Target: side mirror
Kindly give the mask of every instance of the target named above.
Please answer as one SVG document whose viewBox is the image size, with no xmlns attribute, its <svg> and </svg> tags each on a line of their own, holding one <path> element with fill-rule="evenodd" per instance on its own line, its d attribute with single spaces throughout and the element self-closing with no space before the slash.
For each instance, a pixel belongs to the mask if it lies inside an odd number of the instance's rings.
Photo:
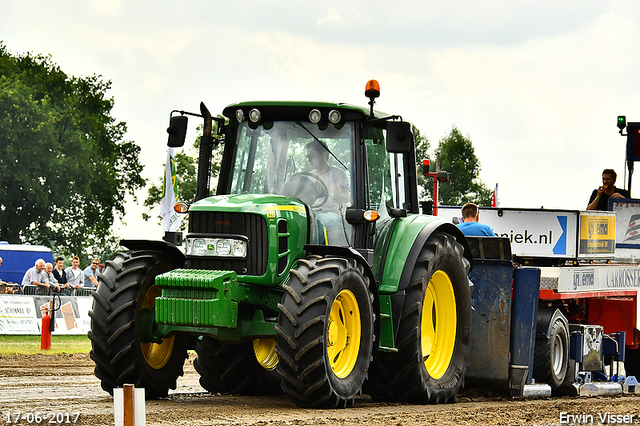
<svg viewBox="0 0 640 426">
<path fill-rule="evenodd" d="M 166 129 L 169 136 L 167 145 L 170 147 L 180 147 L 184 146 L 186 135 L 187 126 L 188 118 L 184 114 L 179 116 L 172 116 L 170 120 L 170 126 Z"/>
<path fill-rule="evenodd" d="M 386 145 L 386 151 L 392 153 L 407 153 L 411 151 L 413 140 L 413 136 L 411 130 L 411 124 L 408 122 L 401 121 L 399 122 L 387 122 Z"/>
</svg>

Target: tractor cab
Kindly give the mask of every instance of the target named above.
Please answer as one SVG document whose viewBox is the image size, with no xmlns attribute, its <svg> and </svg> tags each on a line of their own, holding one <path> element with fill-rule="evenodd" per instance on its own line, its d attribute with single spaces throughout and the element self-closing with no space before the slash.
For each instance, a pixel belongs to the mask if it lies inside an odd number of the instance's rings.
<svg viewBox="0 0 640 426">
<path fill-rule="evenodd" d="M 295 198 L 304 204 L 308 217 L 307 244 L 352 247 L 365 250 L 372 247 L 376 219 L 383 223 L 391 218 L 406 215 L 406 211 L 417 211 L 416 189 L 406 175 L 413 173 L 415 182 L 415 164 L 409 123 L 393 121 L 394 117 L 378 113 L 371 116 L 366 108 L 342 104 L 300 102 L 296 103 L 248 102 L 228 106 L 223 113 L 229 120 L 225 130 L 225 148 L 217 191 L 217 195 L 261 194 Z"/>
</svg>

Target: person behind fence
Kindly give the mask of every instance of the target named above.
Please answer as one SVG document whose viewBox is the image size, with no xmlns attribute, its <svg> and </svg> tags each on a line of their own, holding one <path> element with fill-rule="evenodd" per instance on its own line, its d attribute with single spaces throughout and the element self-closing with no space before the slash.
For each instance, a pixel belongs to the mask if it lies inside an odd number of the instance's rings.
<svg viewBox="0 0 640 426">
<path fill-rule="evenodd" d="M 459 227 L 465 236 L 495 236 L 495 234 L 491 227 L 485 224 L 479 223 L 479 218 L 478 205 L 471 203 L 467 203 L 462 208 L 462 223 L 458 224 Z"/>
<path fill-rule="evenodd" d="M 97 277 L 100 260 L 99 258 L 93 258 L 91 265 L 87 267 L 83 270 L 84 278 L 84 288 L 96 289 L 98 284 Z"/>
<path fill-rule="evenodd" d="M 77 290 L 82 289 L 84 281 L 84 276 L 83 271 L 79 268 L 80 260 L 78 256 L 74 256 L 71 262 L 71 266 L 65 269 L 65 271 L 69 285 L 72 289 Z"/>
<path fill-rule="evenodd" d="M 44 272 L 46 276 L 49 286 L 50 291 L 49 294 L 59 294 L 61 290 L 61 288 L 54 276 L 52 272 L 53 271 L 53 267 L 52 263 L 47 262 L 45 265 L 45 269 Z"/>
<path fill-rule="evenodd" d="M 23 278 L 21 285 L 24 293 L 27 294 L 24 287 L 35 286 L 35 295 L 47 295 L 50 293 L 49 289 L 49 285 L 46 274 L 44 273 L 45 265 L 45 261 L 42 259 L 38 259 L 33 267 L 27 270 Z"/>
<path fill-rule="evenodd" d="M 68 282 L 67 275 L 64 269 L 63 270 L 64 261 L 63 257 L 57 257 L 55 262 L 55 266 L 52 273 L 57 283 L 60 288 L 60 295 L 71 295 L 73 291 Z"/>
</svg>

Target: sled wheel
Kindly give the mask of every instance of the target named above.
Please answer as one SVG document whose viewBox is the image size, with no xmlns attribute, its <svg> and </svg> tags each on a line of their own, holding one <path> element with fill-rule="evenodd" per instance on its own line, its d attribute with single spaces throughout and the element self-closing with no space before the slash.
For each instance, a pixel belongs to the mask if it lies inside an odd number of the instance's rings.
<svg viewBox="0 0 640 426">
<path fill-rule="evenodd" d="M 635 376 L 636 378 L 640 377 L 640 349 L 633 349 L 625 348 L 625 356 L 624 367 L 626 376 Z"/>
<path fill-rule="evenodd" d="M 280 387 L 280 378 L 275 369 L 279 360 L 275 354 L 275 341 L 271 339 L 256 339 L 253 343 L 237 344 L 223 343 L 210 336 L 205 336 L 196 346 L 197 357 L 194 362 L 195 369 L 201 375 L 200 382 L 203 388 L 213 393 L 226 393 L 244 395 L 274 395 L 283 393 Z"/>
<path fill-rule="evenodd" d="M 374 316 L 372 304 L 373 296 L 369 290 L 369 281 L 361 267 L 352 259 L 312 257 L 299 261 L 298 270 L 292 270 L 290 284 L 283 286 L 285 293 L 279 308 L 281 313 L 276 330 L 278 334 L 276 349 L 279 359 L 278 370 L 283 379 L 282 385 L 290 400 L 302 407 L 325 408 L 346 407 L 361 390 L 370 364 L 374 338 L 373 330 Z"/>
<path fill-rule="evenodd" d="M 556 318 L 551 325 L 547 337 L 540 337 L 536 339 L 533 375 L 537 383 L 547 383 L 554 391 L 560 387 L 564 381 L 566 376 L 569 356 L 569 348 L 568 331 L 565 324 L 560 318 Z"/>
<path fill-rule="evenodd" d="M 168 396 L 169 389 L 175 389 L 177 378 L 183 374 L 184 361 L 187 356 L 188 337 L 184 336 L 170 336 L 157 343 L 144 341 L 143 336 L 149 336 L 156 325 L 154 312 L 156 296 L 160 295 L 160 290 L 155 285 L 155 276 L 176 268 L 160 251 L 130 251 L 125 253 L 118 253 L 112 261 L 108 261 L 103 272 L 98 275 L 99 286 L 93 294 L 94 299 L 92 309 L 89 314 L 91 318 L 91 328 L 88 334 L 92 345 L 90 355 L 96 364 L 95 373 L 100 380 L 102 388 L 111 394 L 114 388 L 127 384 L 133 384 L 146 389 L 145 396 L 150 399 Z"/>
</svg>

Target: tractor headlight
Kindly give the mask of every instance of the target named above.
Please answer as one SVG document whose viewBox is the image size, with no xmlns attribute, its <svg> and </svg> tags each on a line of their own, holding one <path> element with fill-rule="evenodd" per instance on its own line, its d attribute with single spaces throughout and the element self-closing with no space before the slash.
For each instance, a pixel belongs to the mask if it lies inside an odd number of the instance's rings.
<svg viewBox="0 0 640 426">
<path fill-rule="evenodd" d="M 310 111 L 309 118 L 310 122 L 316 124 L 320 121 L 322 117 L 321 113 L 318 109 L 314 109 Z"/>
<path fill-rule="evenodd" d="M 339 123 L 342 117 L 341 118 L 341 113 L 337 110 L 331 110 L 328 117 L 330 122 L 334 124 L 335 124 Z"/>
<path fill-rule="evenodd" d="M 186 255 L 203 256 L 233 257 L 240 258 L 245 258 L 247 254 L 247 241 L 230 238 L 187 238 L 186 243 Z"/>
<path fill-rule="evenodd" d="M 254 108 L 249 111 L 249 118 L 253 123 L 257 123 L 261 118 L 261 113 L 259 109 L 255 108 Z"/>
</svg>

